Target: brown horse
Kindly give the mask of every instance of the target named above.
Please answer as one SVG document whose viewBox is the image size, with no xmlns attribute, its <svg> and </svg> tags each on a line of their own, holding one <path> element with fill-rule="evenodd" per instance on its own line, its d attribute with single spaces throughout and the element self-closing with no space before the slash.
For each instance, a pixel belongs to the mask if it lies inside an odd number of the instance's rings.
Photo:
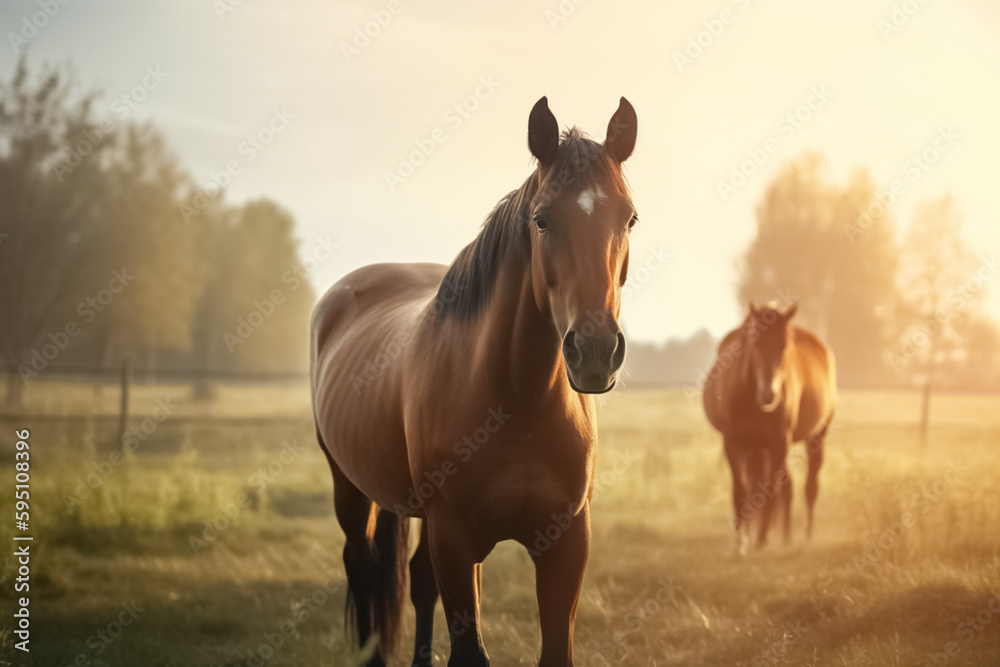
<svg viewBox="0 0 1000 667">
<path fill-rule="evenodd" d="M 405 582 L 409 517 L 420 517 L 420 542 L 409 563 L 410 595 L 417 614 L 413 665 L 430 665 L 433 615 L 439 594 L 443 601 L 451 640 L 450 667 L 489 665 L 480 630 L 481 563 L 500 540 L 515 540 L 528 547 L 534 563 L 542 642 L 540 666 L 572 666 L 574 617 L 590 546 L 589 512 L 597 439 L 593 397 L 613 389 L 625 354 L 625 340 L 617 322 L 629 257 L 629 230 L 638 219 L 620 165 L 634 150 L 636 113 L 623 97 L 601 145 L 573 129 L 562 135 L 544 97 L 534 105 L 528 120 L 528 144 L 538 166 L 522 185 L 498 203 L 475 240 L 462 250 L 450 267 L 430 264 L 378 264 L 355 270 L 334 285 L 317 304 L 312 325 L 312 394 L 317 434 L 334 474 L 336 516 L 346 535 L 344 559 L 358 640 L 364 645 L 374 633 L 379 644 L 370 664 L 383 665 L 397 635 Z"/>
<path fill-rule="evenodd" d="M 746 524 L 759 514 L 758 547 L 765 546 L 773 506 L 780 501 L 784 505 L 784 539 L 790 539 L 792 484 L 787 465 L 787 455 L 791 443 L 806 442 L 808 473 L 805 490 L 808 510 L 808 536 L 812 535 L 814 506 L 818 492 L 818 473 L 823 461 L 823 444 L 833 417 L 836 399 L 835 361 L 832 351 L 813 333 L 790 323 L 797 309 L 793 304 L 785 313 L 770 307 L 756 308 L 751 303 L 749 315 L 739 328 L 729 333 L 720 344 L 717 358 L 707 378 L 703 392 L 703 404 L 709 421 L 723 436 L 724 448 L 732 474 L 732 488 L 738 551 L 744 553 L 747 545 Z"/>
</svg>

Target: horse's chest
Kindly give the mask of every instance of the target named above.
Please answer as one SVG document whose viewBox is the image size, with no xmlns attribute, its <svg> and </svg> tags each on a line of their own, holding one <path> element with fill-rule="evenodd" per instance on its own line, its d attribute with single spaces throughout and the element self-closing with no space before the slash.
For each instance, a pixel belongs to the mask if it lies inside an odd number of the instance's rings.
<svg viewBox="0 0 1000 667">
<path fill-rule="evenodd" d="M 442 511 L 461 513 L 473 521 L 486 537 L 496 540 L 520 537 L 526 528 L 544 527 L 544 523 L 553 515 L 576 514 L 588 496 L 596 443 L 592 438 L 544 436 L 533 431 L 507 434 L 500 434 L 480 444 L 464 442 L 448 480 L 441 487 Z"/>
</svg>

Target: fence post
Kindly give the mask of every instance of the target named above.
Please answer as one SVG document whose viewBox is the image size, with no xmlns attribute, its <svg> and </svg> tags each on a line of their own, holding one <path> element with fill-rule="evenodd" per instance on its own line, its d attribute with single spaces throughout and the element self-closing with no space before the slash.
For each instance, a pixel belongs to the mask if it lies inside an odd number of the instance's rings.
<svg viewBox="0 0 1000 667">
<path fill-rule="evenodd" d="M 921 421 L 920 428 L 920 440 L 921 446 L 926 446 L 928 441 L 929 417 L 929 409 L 931 393 L 931 384 L 929 380 L 923 385 L 922 400 Z"/>
<path fill-rule="evenodd" d="M 118 443 L 121 444 L 125 436 L 128 421 L 129 401 L 129 396 L 131 377 L 131 365 L 129 360 L 125 360 L 122 366 L 120 396 L 121 400 L 120 409 L 120 417 L 118 435 Z"/>
</svg>

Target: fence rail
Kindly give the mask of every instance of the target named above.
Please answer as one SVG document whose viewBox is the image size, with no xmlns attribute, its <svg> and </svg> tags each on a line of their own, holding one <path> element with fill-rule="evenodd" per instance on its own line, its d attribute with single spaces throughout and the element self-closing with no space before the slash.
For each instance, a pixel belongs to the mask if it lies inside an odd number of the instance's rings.
<svg viewBox="0 0 1000 667">
<path fill-rule="evenodd" d="M 132 382 L 146 384 L 169 380 L 181 384 L 200 381 L 236 382 L 269 384 L 276 383 L 308 382 L 309 376 L 308 371 L 246 371 L 222 369 L 160 368 L 150 368 L 130 366 L 128 373 Z M 108 381 L 118 384 L 122 379 L 123 366 L 60 366 L 47 368 L 27 383 L 59 378 L 77 378 Z M 838 383 L 840 391 L 867 391 L 924 392 L 925 384 L 901 382 L 893 383 L 881 381 L 850 381 Z M 625 378 L 622 385 L 625 390 L 684 389 L 701 389 L 699 382 L 675 379 L 667 380 L 641 380 Z M 932 391 L 936 394 L 961 394 L 1000 395 L 1000 387 L 988 386 L 964 387 L 935 385 Z M 0 365 L 0 375 L 18 375 L 17 366 Z"/>
<path fill-rule="evenodd" d="M 177 380 L 179 383 L 204 380 L 258 382 L 308 381 L 309 374 L 305 371 L 243 371 L 222 369 L 145 368 L 130 366 L 130 374 L 146 381 L 161 380 Z M 123 366 L 59 366 L 47 368 L 31 381 L 56 378 L 114 379 L 120 378 Z M 17 376 L 19 372 L 16 366 L 0 365 L 0 374 Z"/>
<path fill-rule="evenodd" d="M 18 411 L 0 412 L 0 422 L 30 420 L 36 423 L 64 422 L 68 419 L 89 419 L 102 422 L 117 420 L 119 437 L 124 437 L 129 424 L 130 393 L 134 377 L 140 377 L 139 384 L 152 384 L 157 382 L 188 383 L 213 382 L 217 383 L 236 382 L 243 384 L 261 384 L 282 383 L 305 384 L 309 376 L 307 372 L 288 371 L 284 372 L 244 371 L 218 369 L 134 368 L 127 360 L 120 367 L 76 366 L 69 365 L 46 368 L 38 379 L 70 378 L 104 382 L 111 380 L 120 385 L 120 406 L 117 414 L 84 415 L 28 414 Z M 927 444 L 932 387 L 928 384 L 842 383 L 840 390 L 920 393 L 921 403 L 919 422 L 921 443 Z M 243 425 L 271 423 L 283 421 L 296 422 L 307 418 L 302 416 L 256 416 L 190 415 L 183 418 L 185 422 L 191 424 L 207 423 L 218 424 L 230 423 Z M 627 379 L 622 383 L 624 391 L 646 391 L 670 389 L 701 391 L 697 382 L 632 380 Z M 947 394 L 1000 395 L 997 387 L 959 388 L 945 388 L 933 387 L 934 393 Z M 17 366 L 0 366 L 0 375 L 18 374 Z"/>
</svg>

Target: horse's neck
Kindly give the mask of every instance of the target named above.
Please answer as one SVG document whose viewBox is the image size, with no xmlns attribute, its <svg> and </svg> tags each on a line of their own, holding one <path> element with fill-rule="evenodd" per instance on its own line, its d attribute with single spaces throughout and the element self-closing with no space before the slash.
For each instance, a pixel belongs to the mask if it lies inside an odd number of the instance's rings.
<svg viewBox="0 0 1000 667">
<path fill-rule="evenodd" d="M 534 402 L 544 401 L 545 396 L 565 392 L 568 388 L 564 363 L 560 350 L 560 340 L 550 320 L 540 312 L 535 302 L 530 269 L 530 257 L 523 257 L 506 265 L 501 273 L 493 301 L 484 313 L 477 335 L 477 348 L 481 351 L 476 360 L 488 368 L 481 369 L 504 382 L 521 398 Z"/>
<path fill-rule="evenodd" d="M 737 358 L 734 369 L 735 374 L 740 380 L 752 383 L 755 381 L 753 375 L 754 371 L 752 359 L 753 355 L 749 353 L 752 344 L 750 335 L 741 330 L 739 339 L 741 346 L 741 351 Z"/>
</svg>

